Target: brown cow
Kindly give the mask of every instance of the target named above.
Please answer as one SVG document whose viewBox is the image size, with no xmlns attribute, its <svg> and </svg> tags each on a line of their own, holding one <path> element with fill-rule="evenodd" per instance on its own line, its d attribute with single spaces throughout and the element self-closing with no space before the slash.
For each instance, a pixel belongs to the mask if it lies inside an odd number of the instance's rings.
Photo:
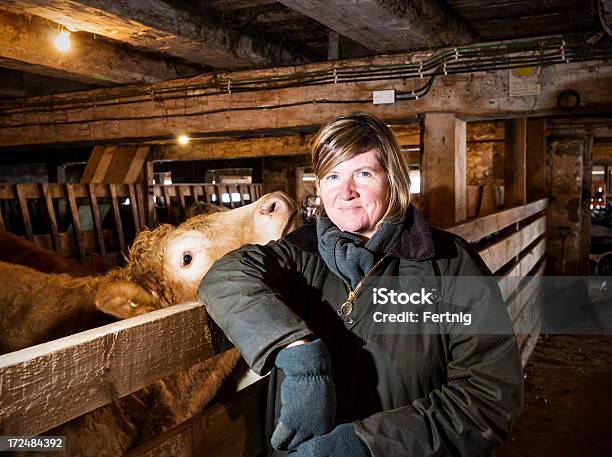
<svg viewBox="0 0 612 457">
<path fill-rule="evenodd" d="M 127 266 L 101 277 L 71 278 L 67 275 L 48 275 L 22 267 L 0 263 L 0 282 L 11 285 L 0 289 L 0 303 L 4 307 L 0 321 L 0 346 L 5 350 L 14 350 L 44 341 L 46 331 L 58 338 L 65 325 L 73 330 L 95 314 L 94 301 L 99 308 L 115 316 L 124 318 L 173 304 L 196 299 L 198 285 L 214 261 L 230 250 L 246 243 L 264 243 L 278 238 L 292 226 L 296 210 L 293 202 L 280 192 L 264 196 L 253 204 L 230 211 L 195 217 L 176 227 L 165 225 L 139 234 L 130 250 Z M 239 357 L 238 351 L 233 349 L 155 383 L 142 390 L 65 424 L 47 433 L 67 436 L 68 455 L 81 456 L 122 455 L 125 451 L 198 413 L 214 397 L 222 381 L 233 368 Z"/>
<path fill-rule="evenodd" d="M 101 258 L 96 254 L 90 255 L 88 264 L 84 264 L 74 259 L 68 259 L 57 252 L 46 249 L 30 241 L 5 230 L 0 230 L 0 261 L 27 266 L 39 271 L 49 273 L 66 273 L 77 276 L 105 273 L 104 263 Z"/>
</svg>

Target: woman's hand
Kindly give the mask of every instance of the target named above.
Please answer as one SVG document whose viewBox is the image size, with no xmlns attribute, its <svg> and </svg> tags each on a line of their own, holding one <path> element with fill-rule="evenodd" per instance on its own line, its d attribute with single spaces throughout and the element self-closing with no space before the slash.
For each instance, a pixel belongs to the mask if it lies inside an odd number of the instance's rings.
<svg viewBox="0 0 612 457">
<path fill-rule="evenodd" d="M 281 369 L 285 376 L 280 387 L 281 407 L 278 423 L 271 439 L 271 444 L 275 449 L 286 450 L 294 449 L 302 443 L 316 436 L 323 435 L 331 431 L 334 427 L 336 408 L 336 398 L 333 380 L 331 376 L 331 363 L 329 354 L 321 339 L 301 344 L 293 345 L 282 350 L 278 354 L 275 361 L 277 368 Z"/>
<path fill-rule="evenodd" d="M 295 453 L 289 454 L 293 457 L 371 457 L 371 453 L 365 444 L 356 434 L 351 423 L 337 426 L 333 431 L 325 435 L 313 438 L 298 446 Z"/>
</svg>

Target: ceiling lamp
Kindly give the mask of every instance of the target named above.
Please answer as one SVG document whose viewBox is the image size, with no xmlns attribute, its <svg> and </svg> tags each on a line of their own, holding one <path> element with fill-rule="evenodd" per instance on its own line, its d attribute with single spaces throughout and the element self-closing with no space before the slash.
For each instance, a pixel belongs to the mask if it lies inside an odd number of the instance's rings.
<svg viewBox="0 0 612 457">
<path fill-rule="evenodd" d="M 70 36 L 70 32 L 66 30 L 62 30 L 55 39 L 54 42 L 55 47 L 62 52 L 66 52 L 70 50 L 71 46 Z"/>
<path fill-rule="evenodd" d="M 184 145 L 188 144 L 190 139 L 189 138 L 187 135 L 183 134 L 179 136 L 178 135 L 178 140 L 179 144 Z"/>
</svg>

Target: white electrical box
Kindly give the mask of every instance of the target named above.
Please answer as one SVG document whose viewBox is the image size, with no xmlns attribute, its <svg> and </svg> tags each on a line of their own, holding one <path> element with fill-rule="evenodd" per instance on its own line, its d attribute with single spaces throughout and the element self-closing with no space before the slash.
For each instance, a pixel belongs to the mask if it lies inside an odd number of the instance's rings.
<svg viewBox="0 0 612 457">
<path fill-rule="evenodd" d="M 395 90 L 391 89 L 392 90 L 387 90 L 373 91 L 373 104 L 377 105 L 378 104 L 391 104 L 395 103 Z"/>
</svg>

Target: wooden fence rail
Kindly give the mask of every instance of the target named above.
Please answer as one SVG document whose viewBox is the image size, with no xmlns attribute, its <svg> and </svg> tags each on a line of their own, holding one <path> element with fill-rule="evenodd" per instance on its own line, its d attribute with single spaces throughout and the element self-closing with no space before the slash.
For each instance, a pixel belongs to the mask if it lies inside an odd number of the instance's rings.
<svg viewBox="0 0 612 457">
<path fill-rule="evenodd" d="M 211 350 L 201 331 L 206 319 L 203 305 L 189 302 L 4 355 L 0 357 L 0 435 L 36 435 L 132 392 L 154 381 L 211 356 Z M 502 230 L 505 236 L 480 250 L 498 272 L 503 267 L 504 275 L 498 279 L 513 322 L 528 319 L 537 319 L 537 292 L 529 278 L 522 280 L 512 275 L 528 273 L 542 275 L 545 240 L 545 219 L 541 213 L 547 209 L 547 199 L 509 210 L 455 227 L 450 231 L 472 234 L 471 241 L 475 242 Z M 235 401 L 241 405 L 250 405 L 248 412 L 232 410 L 232 404 L 217 405 L 135 450 L 130 455 L 136 456 L 193 455 L 229 455 L 237 449 L 243 449 L 244 455 L 257 455 L 262 449 L 260 428 L 255 427 L 257 438 L 248 435 L 249 424 L 261 416 L 265 389 L 257 386 Z M 240 439 L 222 451 L 218 448 L 211 454 L 200 438 L 201 433 L 217 436 L 219 428 L 210 419 L 219 417 L 228 425 L 222 429 L 241 431 Z M 181 190 L 175 186 L 173 190 L 160 188 L 158 196 L 195 195 L 193 188 Z M 522 340 L 518 341 L 525 347 L 533 343 L 528 334 Z M 76 403 L 64 401 L 67 397 L 83 399 Z M 509 227 L 517 230 L 513 233 L 505 233 Z M 217 196 L 226 190 L 217 188 Z M 189 452 L 177 454 L 179 448 Z"/>
</svg>

